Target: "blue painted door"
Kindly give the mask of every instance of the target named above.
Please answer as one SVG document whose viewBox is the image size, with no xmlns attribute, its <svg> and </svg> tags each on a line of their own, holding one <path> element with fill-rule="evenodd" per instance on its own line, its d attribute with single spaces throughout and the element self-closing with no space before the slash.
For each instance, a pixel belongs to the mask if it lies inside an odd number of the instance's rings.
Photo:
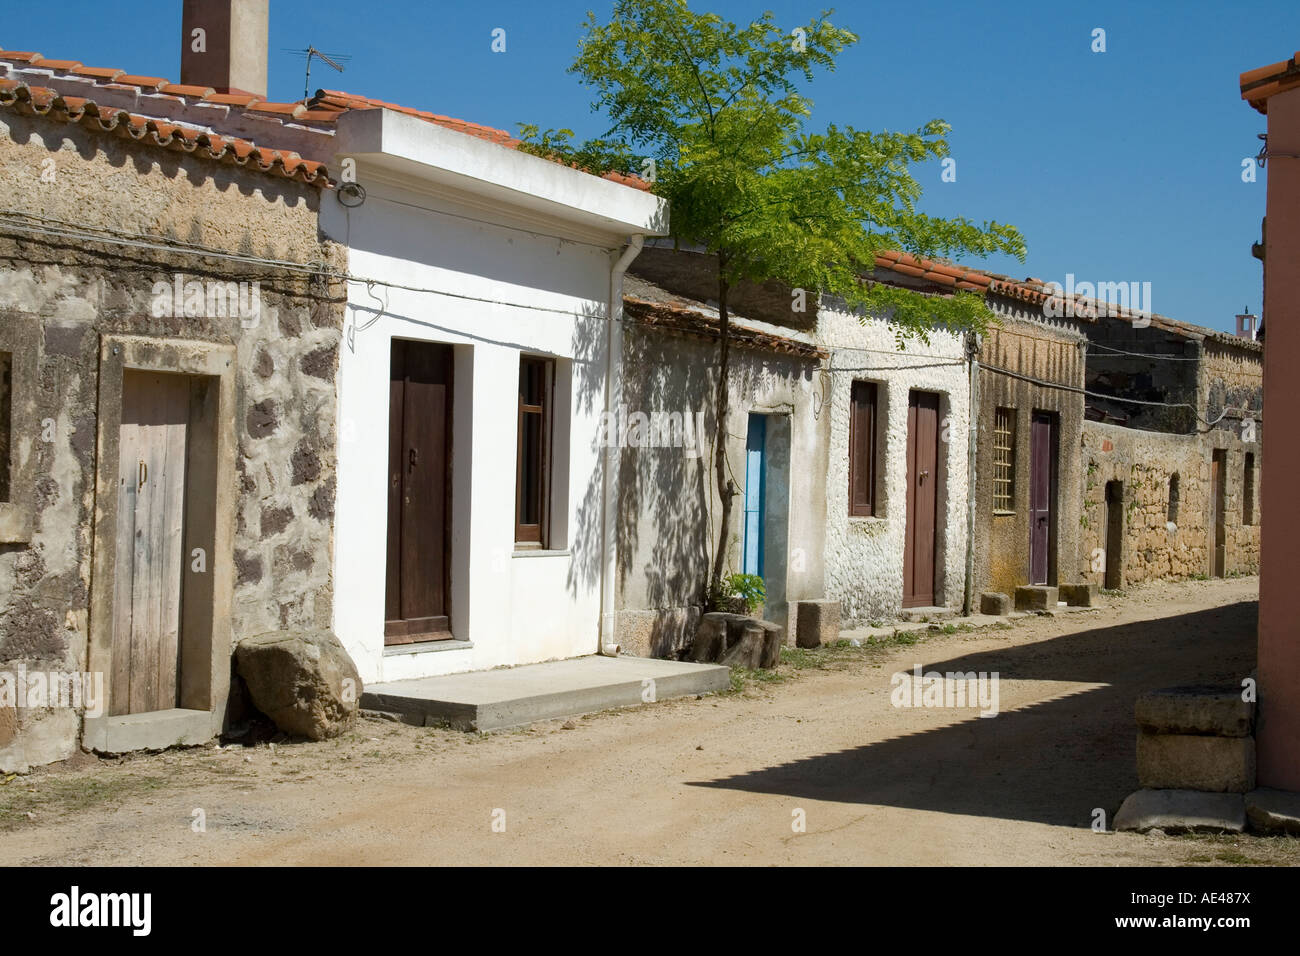
<svg viewBox="0 0 1300 956">
<path fill-rule="evenodd" d="M 763 570 L 764 466 L 766 435 L 766 415 L 750 414 L 748 421 L 746 452 L 744 502 L 744 527 L 742 572 L 762 576 Z"/>
</svg>

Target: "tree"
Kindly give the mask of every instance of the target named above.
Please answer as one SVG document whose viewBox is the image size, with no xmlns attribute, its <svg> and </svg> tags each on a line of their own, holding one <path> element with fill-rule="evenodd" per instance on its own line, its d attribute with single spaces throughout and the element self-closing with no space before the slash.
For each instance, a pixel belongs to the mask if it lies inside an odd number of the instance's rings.
<svg viewBox="0 0 1300 956">
<path fill-rule="evenodd" d="M 565 160 L 590 171 L 640 173 L 643 156 L 655 160 L 654 192 L 670 200 L 673 236 L 702 246 L 717 260 L 720 352 L 717 386 L 717 436 L 726 436 L 730 331 L 727 293 L 737 282 L 776 279 L 791 287 L 842 298 L 852 308 L 889 317 L 900 341 L 926 335 L 933 328 L 983 331 L 989 316 L 981 298 L 962 291 L 951 297 L 930 297 L 868 280 L 878 250 L 897 249 L 928 257 L 982 256 L 1001 250 L 1024 258 L 1024 241 L 1014 226 L 929 216 L 916 209 L 922 191 L 909 166 L 948 156 L 947 123 L 934 119 L 912 132 L 873 132 L 830 124 L 823 133 L 804 130 L 812 106 L 798 83 L 813 81 L 815 70 L 834 70 L 836 57 L 858 38 L 831 23 L 829 10 L 787 34 L 767 12 L 743 28 L 714 14 L 693 12 L 685 0 L 616 0 L 609 22 L 602 24 L 590 13 L 572 71 L 596 94 L 592 110 L 603 112 L 611 124 L 605 136 L 576 146 L 571 131 L 522 126 L 523 149 Z M 709 594 L 717 594 L 723 571 L 734 490 L 726 480 L 725 439 L 714 465 L 722 520 L 709 583 Z"/>
</svg>

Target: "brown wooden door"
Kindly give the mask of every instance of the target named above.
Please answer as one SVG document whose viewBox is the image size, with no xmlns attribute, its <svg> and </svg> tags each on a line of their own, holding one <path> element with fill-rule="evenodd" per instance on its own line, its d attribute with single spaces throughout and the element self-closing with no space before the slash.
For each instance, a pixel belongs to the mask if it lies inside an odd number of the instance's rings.
<svg viewBox="0 0 1300 956">
<path fill-rule="evenodd" d="M 1043 585 L 1049 583 L 1052 527 L 1054 460 L 1053 422 L 1049 413 L 1035 413 L 1031 421 L 1030 464 L 1030 584 Z"/>
<path fill-rule="evenodd" d="M 388 645 L 450 638 L 448 611 L 448 543 L 449 449 L 451 404 L 451 346 L 394 340 L 391 355 L 388 531 L 385 640 Z"/>
<path fill-rule="evenodd" d="M 119 488 L 117 504 L 117 545 L 110 695 L 110 714 L 117 715 L 167 710 L 177 707 L 187 459 L 187 436 L 191 382 L 186 376 L 128 370 L 123 374 L 121 423 L 119 434 Z"/>
<path fill-rule="evenodd" d="M 1211 517 L 1210 528 L 1211 574 L 1216 577 L 1224 577 L 1226 562 L 1226 539 L 1225 516 L 1226 450 L 1219 449 L 1212 452 L 1211 485 Z"/>
<path fill-rule="evenodd" d="M 936 393 L 912 391 L 909 397 L 907 467 L 907 517 L 904 556 L 904 607 L 932 606 L 935 602 L 935 558 L 937 503 L 938 422 L 939 397 Z"/>
</svg>

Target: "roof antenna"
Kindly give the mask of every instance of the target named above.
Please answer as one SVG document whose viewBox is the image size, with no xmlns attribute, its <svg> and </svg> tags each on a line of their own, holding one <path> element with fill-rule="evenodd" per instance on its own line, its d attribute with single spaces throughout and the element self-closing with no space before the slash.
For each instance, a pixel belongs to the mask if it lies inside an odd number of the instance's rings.
<svg viewBox="0 0 1300 956">
<path fill-rule="evenodd" d="M 310 45 L 306 50 L 288 49 L 283 51 L 306 58 L 306 72 L 303 99 L 305 103 L 310 98 L 310 75 L 312 58 L 317 57 L 339 72 L 343 72 L 345 68 L 343 64 L 351 59 L 351 55 L 333 54 L 327 54 Z"/>
</svg>

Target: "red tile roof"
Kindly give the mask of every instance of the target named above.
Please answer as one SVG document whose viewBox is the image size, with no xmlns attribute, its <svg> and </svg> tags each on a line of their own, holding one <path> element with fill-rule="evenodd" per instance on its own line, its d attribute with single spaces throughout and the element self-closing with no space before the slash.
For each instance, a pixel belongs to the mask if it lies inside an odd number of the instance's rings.
<svg viewBox="0 0 1300 956">
<path fill-rule="evenodd" d="M 244 94 L 218 94 L 213 89 L 172 83 L 162 78 L 133 75 L 114 68 L 87 68 L 77 61 L 47 59 L 35 52 L 0 51 L 0 63 L 12 62 L 18 70 L 49 70 L 117 89 L 125 87 L 137 88 L 143 93 L 174 97 L 188 105 L 204 104 L 224 106 L 263 118 L 278 117 L 283 121 L 331 126 L 345 112 L 356 109 L 388 109 L 513 149 L 522 142 L 505 131 L 429 112 L 339 91 L 319 90 L 309 100 L 284 103 L 269 102 L 262 98 Z M 650 190 L 649 184 L 640 178 L 619 173 L 609 173 L 601 178 L 644 191 Z"/>
<path fill-rule="evenodd" d="M 1286 60 L 1240 74 L 1240 84 L 1241 96 L 1261 113 L 1267 113 L 1266 102 L 1268 98 L 1278 93 L 1300 86 L 1300 51 Z"/>
<path fill-rule="evenodd" d="M 961 289 L 982 294 L 992 294 L 1040 307 L 1054 297 L 1059 299 L 1058 305 L 1064 313 L 1064 293 L 1039 279 L 1018 280 L 1004 275 L 981 272 L 888 249 L 876 255 L 877 278 L 881 268 L 930 283 L 934 292 L 946 295 Z M 1106 301 L 1073 294 L 1070 314 L 1085 321 L 1097 321 L 1108 318 L 1130 321 L 1140 317 L 1145 324 L 1199 340 L 1206 338 L 1252 351 L 1261 351 L 1263 346 L 1259 342 L 1152 313 L 1142 313 Z"/>
<path fill-rule="evenodd" d="M 254 143 L 234 137 L 221 136 L 136 114 L 120 109 L 99 106 L 87 98 L 61 95 L 55 90 L 0 78 L 0 108 L 12 109 L 22 114 L 41 116 L 65 123 L 74 123 L 95 131 L 113 133 L 138 142 L 195 155 L 218 162 L 227 162 L 311 184 L 322 185 L 329 182 L 324 164 L 303 159 L 297 152 L 284 152 L 256 147 Z"/>
</svg>

